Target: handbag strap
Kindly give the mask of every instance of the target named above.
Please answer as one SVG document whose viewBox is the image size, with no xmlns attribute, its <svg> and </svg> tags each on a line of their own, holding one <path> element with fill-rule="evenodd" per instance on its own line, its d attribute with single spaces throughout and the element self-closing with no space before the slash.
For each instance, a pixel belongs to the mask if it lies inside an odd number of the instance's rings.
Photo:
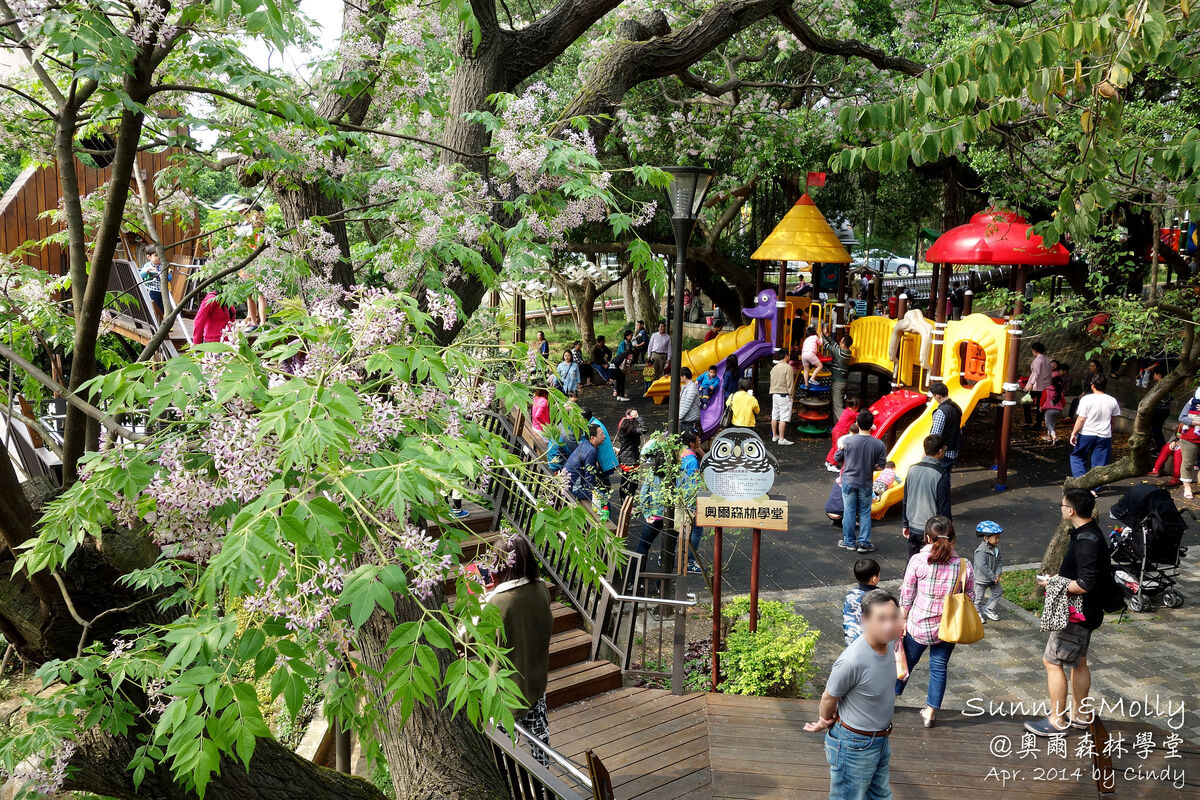
<svg viewBox="0 0 1200 800">
<path fill-rule="evenodd" d="M 951 594 L 960 592 L 965 594 L 965 563 L 961 556 L 959 557 L 960 563 L 958 572 L 958 576 L 956 580 L 954 589 Z"/>
</svg>

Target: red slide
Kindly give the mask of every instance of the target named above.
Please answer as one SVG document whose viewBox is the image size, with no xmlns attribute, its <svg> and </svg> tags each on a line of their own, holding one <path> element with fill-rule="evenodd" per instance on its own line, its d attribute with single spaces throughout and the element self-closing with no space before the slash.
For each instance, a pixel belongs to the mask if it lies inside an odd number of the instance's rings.
<svg viewBox="0 0 1200 800">
<path fill-rule="evenodd" d="M 928 395 L 906 389 L 900 389 L 881 398 L 871 405 L 869 409 L 875 417 L 873 435 L 878 438 L 883 438 L 894 423 L 905 414 L 911 411 L 923 407 L 928 401 Z"/>
</svg>

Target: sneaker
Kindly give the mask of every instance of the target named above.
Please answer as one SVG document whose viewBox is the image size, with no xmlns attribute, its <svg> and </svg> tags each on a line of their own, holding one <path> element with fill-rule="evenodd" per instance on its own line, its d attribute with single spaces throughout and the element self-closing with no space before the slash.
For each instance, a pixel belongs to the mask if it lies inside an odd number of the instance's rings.
<svg viewBox="0 0 1200 800">
<path fill-rule="evenodd" d="M 616 398 L 620 401 L 625 402 L 629 402 L 631 398 L 624 396 L 619 396 Z"/>
<path fill-rule="evenodd" d="M 1070 730 L 1070 725 L 1062 728 L 1055 725 L 1048 716 L 1038 720 L 1024 723 L 1024 729 L 1036 736 L 1046 737 L 1063 734 Z"/>
<path fill-rule="evenodd" d="M 465 518 L 469 516 L 469 512 L 465 509 L 451 509 L 451 514 L 455 517 L 461 519 Z"/>
<path fill-rule="evenodd" d="M 868 543 L 864 545 L 859 545 L 856 549 L 857 553 L 864 554 L 871 553 L 876 551 L 876 548 L 872 545 Z"/>
<path fill-rule="evenodd" d="M 983 616 L 993 621 L 997 621 L 1001 618 L 991 609 L 983 611 Z"/>
<path fill-rule="evenodd" d="M 855 550 L 855 546 L 852 544 L 847 544 L 844 540 L 840 540 L 837 542 L 837 546 L 842 549 L 851 550 Z"/>
<path fill-rule="evenodd" d="M 795 443 L 785 438 L 780 438 L 777 442 L 778 445 L 783 446 L 789 446 Z"/>
<path fill-rule="evenodd" d="M 703 574 L 702 570 L 698 564 L 694 564 L 689 566 L 687 570 L 689 574 Z"/>
</svg>

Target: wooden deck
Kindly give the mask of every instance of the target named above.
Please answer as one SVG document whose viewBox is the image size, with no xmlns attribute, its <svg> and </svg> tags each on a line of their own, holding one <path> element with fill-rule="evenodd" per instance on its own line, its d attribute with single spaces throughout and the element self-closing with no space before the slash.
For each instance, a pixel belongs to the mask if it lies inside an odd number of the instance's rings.
<svg viewBox="0 0 1200 800">
<path fill-rule="evenodd" d="M 708 694 L 674 696 L 659 689 L 621 689 L 550 712 L 551 741 L 555 749 L 580 762 L 586 749 L 593 749 L 612 775 L 617 800 L 809 798 L 828 798 L 828 767 L 823 750 L 823 735 L 805 733 L 803 724 L 816 718 L 816 702 Z M 1090 760 L 1074 757 L 1081 735 L 1068 736 L 1066 758 L 1047 755 L 1046 740 L 1038 740 L 1037 757 L 1018 757 L 1023 731 L 1019 720 L 983 717 L 967 718 L 949 711 L 935 729 L 923 729 L 915 709 L 898 708 L 892 737 L 891 782 L 895 798 L 999 800 L 1027 793 L 1034 800 L 1096 797 Z M 1167 759 L 1162 743 L 1169 732 L 1140 723 L 1108 722 L 1110 736 L 1121 734 L 1131 751 L 1138 733 L 1152 729 L 1157 748 L 1144 759 L 1131 752 L 1112 760 L 1117 782 L 1114 798 L 1200 797 L 1200 747 L 1188 741 L 1179 748 L 1179 758 Z M 1004 735 L 1014 751 L 1007 758 L 991 755 L 992 740 Z M 1158 777 L 1164 767 L 1174 771 L 1170 780 Z M 1183 782 L 1182 788 L 1171 784 L 1175 778 Z"/>
</svg>

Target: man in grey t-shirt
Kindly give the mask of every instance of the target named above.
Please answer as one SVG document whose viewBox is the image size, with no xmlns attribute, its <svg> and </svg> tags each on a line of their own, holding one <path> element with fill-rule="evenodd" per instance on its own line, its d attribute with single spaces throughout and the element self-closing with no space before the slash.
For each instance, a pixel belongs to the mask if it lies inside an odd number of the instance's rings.
<svg viewBox="0 0 1200 800">
<path fill-rule="evenodd" d="M 832 667 L 819 707 L 819 721 L 805 725 L 805 730 L 811 732 L 826 730 L 825 752 L 830 768 L 830 800 L 861 798 L 868 800 L 889 800 L 893 797 L 889 784 L 890 745 L 888 738 L 891 731 L 895 696 L 896 667 L 893 649 L 901 627 L 897 598 L 885 590 L 875 589 L 864 595 L 861 601 L 862 635 L 844 650 Z"/>
</svg>

